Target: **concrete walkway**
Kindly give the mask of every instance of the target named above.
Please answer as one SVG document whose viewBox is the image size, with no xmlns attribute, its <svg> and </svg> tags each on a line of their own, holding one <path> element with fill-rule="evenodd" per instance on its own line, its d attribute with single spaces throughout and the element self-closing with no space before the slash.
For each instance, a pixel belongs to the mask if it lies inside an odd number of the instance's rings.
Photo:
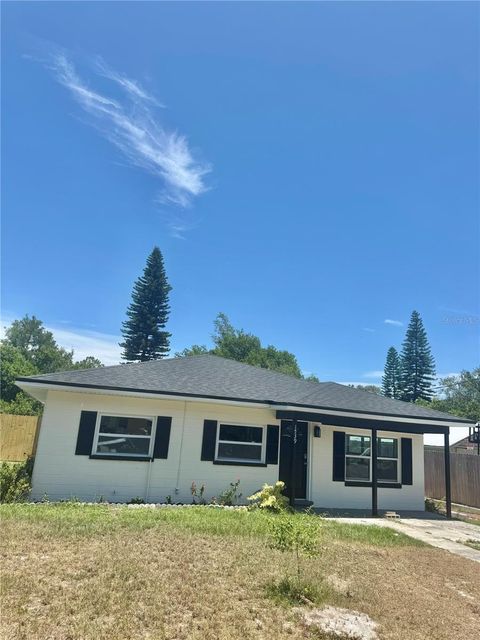
<svg viewBox="0 0 480 640">
<path fill-rule="evenodd" d="M 439 548 L 480 563 L 480 551 L 463 544 L 468 540 L 480 543 L 480 526 L 457 520 L 448 520 L 441 516 L 419 512 L 417 517 L 402 517 L 396 521 L 384 518 L 360 517 L 332 517 L 336 521 L 346 523 L 385 526 Z"/>
</svg>

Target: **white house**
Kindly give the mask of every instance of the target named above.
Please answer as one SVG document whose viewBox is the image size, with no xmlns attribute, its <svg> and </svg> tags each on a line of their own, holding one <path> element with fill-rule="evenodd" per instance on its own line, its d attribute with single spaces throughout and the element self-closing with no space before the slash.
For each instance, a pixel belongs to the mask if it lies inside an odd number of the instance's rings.
<svg viewBox="0 0 480 640">
<path fill-rule="evenodd" d="M 449 427 L 469 425 L 467 420 L 331 382 L 316 383 L 214 356 L 204 355 L 18 378 L 17 385 L 45 404 L 33 473 L 33 499 L 41 499 L 46 493 L 51 500 L 72 498 L 122 502 L 138 496 L 149 502 L 164 502 L 169 495 L 174 502 L 191 502 L 191 482 L 206 486 L 205 498 L 217 495 L 238 478 L 243 496 L 248 496 L 266 483 L 284 480 L 291 499 L 321 508 L 420 510 L 424 509 L 423 433 L 444 433 L 447 453 Z M 449 495 L 449 467 L 446 455 L 447 499 Z"/>
</svg>

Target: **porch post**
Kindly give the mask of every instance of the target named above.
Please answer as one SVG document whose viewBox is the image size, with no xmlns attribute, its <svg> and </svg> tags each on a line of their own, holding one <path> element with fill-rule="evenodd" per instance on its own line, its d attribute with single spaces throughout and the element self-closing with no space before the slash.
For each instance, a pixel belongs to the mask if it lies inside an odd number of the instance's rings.
<svg viewBox="0 0 480 640">
<path fill-rule="evenodd" d="M 297 419 L 295 416 L 292 420 L 292 439 L 291 456 L 290 479 L 290 506 L 293 508 L 295 504 L 295 466 L 296 456 L 297 434 Z"/>
<path fill-rule="evenodd" d="M 372 482 L 372 517 L 378 517 L 378 508 L 377 465 L 377 429 L 372 428 L 371 433 L 371 458 L 372 470 L 371 474 Z"/>
<path fill-rule="evenodd" d="M 449 439 L 449 433 L 448 431 L 444 433 L 444 454 L 445 486 L 446 508 L 446 517 L 451 520 L 451 485 L 450 462 Z"/>
</svg>

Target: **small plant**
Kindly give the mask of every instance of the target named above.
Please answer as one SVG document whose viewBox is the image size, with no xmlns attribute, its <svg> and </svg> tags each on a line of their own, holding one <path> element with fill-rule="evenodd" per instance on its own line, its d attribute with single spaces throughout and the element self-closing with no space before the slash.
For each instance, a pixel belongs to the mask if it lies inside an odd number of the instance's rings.
<svg viewBox="0 0 480 640">
<path fill-rule="evenodd" d="M 425 498 L 425 511 L 435 513 L 440 513 L 440 509 L 437 503 L 434 499 L 430 498 Z"/>
<path fill-rule="evenodd" d="M 204 497 L 205 490 L 206 488 L 203 482 L 198 490 L 196 483 L 192 480 L 191 488 L 192 504 L 206 504 L 206 501 Z"/>
<path fill-rule="evenodd" d="M 145 500 L 142 498 L 138 496 L 136 496 L 131 499 L 128 504 L 145 504 Z"/>
<path fill-rule="evenodd" d="M 232 506 L 238 502 L 242 498 L 242 493 L 237 491 L 240 484 L 240 480 L 238 478 L 235 482 L 231 482 L 228 488 L 224 491 L 216 498 L 216 502 L 221 505 L 226 506 Z"/>
<path fill-rule="evenodd" d="M 167 495 L 165 498 L 166 505 L 167 504 L 172 504 L 172 497 L 171 495 Z"/>
<path fill-rule="evenodd" d="M 271 518 L 269 525 L 269 546 L 284 553 L 291 552 L 296 560 L 296 572 L 297 580 L 300 584 L 301 576 L 301 556 L 309 557 L 313 557 L 319 554 L 319 526 L 316 516 L 296 514 L 292 516 L 283 516 L 276 518 Z"/>
<path fill-rule="evenodd" d="M 19 463 L 2 462 L 0 466 L 0 502 L 5 503 L 20 502 L 26 500 L 31 490 L 31 478 L 33 467 L 33 458 L 29 457 L 25 462 Z"/>
<path fill-rule="evenodd" d="M 278 481 L 273 485 L 264 484 L 261 490 L 249 497 L 248 500 L 252 502 L 251 507 L 254 508 L 259 508 L 275 512 L 279 512 L 287 510 L 289 506 L 289 501 L 287 497 L 283 495 L 285 484 L 283 481 Z"/>
</svg>

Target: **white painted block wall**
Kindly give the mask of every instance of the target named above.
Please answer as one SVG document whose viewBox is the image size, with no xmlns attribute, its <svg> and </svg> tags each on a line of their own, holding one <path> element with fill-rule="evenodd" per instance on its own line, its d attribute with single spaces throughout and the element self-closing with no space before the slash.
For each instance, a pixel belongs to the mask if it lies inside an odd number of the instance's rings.
<svg viewBox="0 0 480 640">
<path fill-rule="evenodd" d="M 204 482 L 206 486 L 205 498 L 209 499 L 225 490 L 232 481 L 241 480 L 240 489 L 245 497 L 255 492 L 265 483 L 274 483 L 278 478 L 278 465 L 259 467 L 214 465 L 209 461 L 200 461 L 204 419 L 263 425 L 278 424 L 271 410 L 214 404 L 121 396 L 110 396 L 91 393 L 86 394 L 49 390 L 39 437 L 34 469 L 32 499 L 39 500 L 46 494 L 52 500 L 75 498 L 92 501 L 102 496 L 108 501 L 128 501 L 133 497 L 139 496 L 152 502 L 164 502 L 167 495 L 172 496 L 173 501 L 191 502 L 190 486 L 193 480 L 199 486 Z M 87 456 L 74 455 L 81 410 L 118 414 L 150 416 L 171 416 L 172 420 L 168 459 L 156 459 L 150 463 L 141 461 L 91 459 Z"/>
<path fill-rule="evenodd" d="M 365 430 L 349 428 L 330 427 L 324 424 L 321 428 L 321 438 L 315 438 L 310 434 L 310 446 L 309 459 L 310 463 L 309 474 L 310 499 L 314 502 L 315 506 L 329 508 L 343 508 L 370 509 L 372 492 L 370 487 L 347 487 L 343 482 L 333 481 L 333 431 L 343 431 L 355 435 L 365 435 Z M 413 485 L 404 485 L 400 488 L 378 488 L 378 508 L 393 510 L 424 510 L 424 468 L 423 435 L 405 434 L 383 431 L 378 431 L 379 436 L 402 438 L 402 436 L 412 438 L 412 459 Z M 399 469 L 401 469 L 401 460 L 399 459 Z"/>
<path fill-rule="evenodd" d="M 34 469 L 32 498 L 39 501 L 46 494 L 50 500 L 75 498 L 93 502 L 102 496 L 105 500 L 123 502 L 137 496 L 152 502 L 163 502 L 169 494 L 174 501 L 191 502 L 190 486 L 193 480 L 199 486 L 205 482 L 207 500 L 225 490 L 230 482 L 240 479 L 240 489 L 244 498 L 258 490 L 264 483 L 273 484 L 278 478 L 278 465 L 259 467 L 214 464 L 200 460 L 204 419 L 262 425 L 278 424 L 274 409 L 268 409 L 189 401 L 49 390 L 41 426 Z M 172 421 L 168 459 L 156 459 L 150 462 L 93 459 L 75 454 L 80 415 L 82 410 L 128 415 L 157 416 L 172 416 Z M 345 487 L 342 482 L 332 482 L 333 430 L 342 430 L 362 434 L 362 430 L 344 429 L 322 425 L 320 438 L 313 438 L 313 429 L 309 428 L 308 469 L 308 496 L 317 507 L 356 508 L 371 508 L 371 489 L 363 487 Z M 379 509 L 424 509 L 423 435 L 404 434 L 413 439 L 413 485 L 395 489 L 378 489 Z M 399 438 L 402 434 L 391 434 Z"/>
</svg>

